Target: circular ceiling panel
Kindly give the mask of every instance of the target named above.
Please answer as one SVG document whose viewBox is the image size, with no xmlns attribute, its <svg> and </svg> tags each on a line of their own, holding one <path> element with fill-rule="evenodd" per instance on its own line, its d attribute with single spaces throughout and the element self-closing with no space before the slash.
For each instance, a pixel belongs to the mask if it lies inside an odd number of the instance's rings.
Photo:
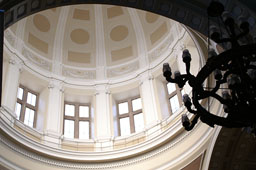
<svg viewBox="0 0 256 170">
<path fill-rule="evenodd" d="M 80 44 L 84 44 L 88 43 L 88 42 L 90 38 L 89 34 L 86 30 L 80 29 L 76 29 L 72 31 L 70 35 L 71 40 L 75 43 Z"/>
<path fill-rule="evenodd" d="M 115 27 L 111 30 L 110 34 L 110 38 L 114 41 L 121 41 L 125 39 L 128 35 L 129 32 L 127 27 L 122 25 L 120 25 Z"/>
<path fill-rule="evenodd" d="M 35 26 L 39 31 L 44 32 L 48 32 L 50 29 L 50 23 L 48 19 L 43 15 L 39 14 L 36 14 L 33 18 L 33 22 Z"/>
</svg>

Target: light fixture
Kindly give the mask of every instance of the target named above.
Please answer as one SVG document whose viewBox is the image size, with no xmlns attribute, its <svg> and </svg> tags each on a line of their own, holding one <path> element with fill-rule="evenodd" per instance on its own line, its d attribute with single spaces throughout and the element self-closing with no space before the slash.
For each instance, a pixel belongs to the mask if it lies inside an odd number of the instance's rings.
<svg viewBox="0 0 256 170">
<path fill-rule="evenodd" d="M 168 63 L 163 64 L 163 74 L 167 81 L 171 83 L 176 83 L 181 89 L 187 82 L 192 88 L 192 99 L 187 94 L 183 95 L 183 102 L 189 112 L 195 115 L 191 121 L 186 114 L 182 114 L 182 124 L 187 131 L 192 130 L 199 118 L 203 122 L 212 127 L 218 125 L 230 128 L 245 128 L 253 134 L 256 134 L 256 46 L 249 34 L 250 24 L 242 17 L 238 17 L 237 22 L 230 16 L 228 12 L 224 11 L 224 6 L 219 2 L 213 1 L 207 9 L 208 17 L 215 21 L 217 26 L 213 25 L 213 23 L 209 23 L 209 37 L 219 45 L 223 47 L 225 51 L 217 55 L 217 54 L 213 49 L 209 49 L 207 62 L 204 67 L 200 70 L 196 76 L 192 75 L 190 72 L 191 55 L 187 49 L 184 50 L 182 57 L 186 67 L 186 74 L 180 74 L 180 72 L 175 72 L 173 78 L 171 69 Z M 209 99 L 210 97 L 218 101 L 223 105 L 223 109 L 227 114 L 227 116 L 222 117 L 210 112 L 200 101 L 204 99 Z M 214 76 L 215 82 L 212 88 L 204 88 L 204 83 L 210 76 Z M 220 96 L 220 89 L 222 90 L 222 94 Z"/>
</svg>

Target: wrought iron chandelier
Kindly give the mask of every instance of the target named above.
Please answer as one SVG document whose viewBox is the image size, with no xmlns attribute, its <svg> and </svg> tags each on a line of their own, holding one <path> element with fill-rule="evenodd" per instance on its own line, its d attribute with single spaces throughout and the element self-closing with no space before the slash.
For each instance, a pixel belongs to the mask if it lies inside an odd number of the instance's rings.
<svg viewBox="0 0 256 170">
<path fill-rule="evenodd" d="M 252 39 L 249 34 L 250 27 L 248 22 L 243 19 L 242 17 L 238 18 L 238 23 L 230 16 L 228 12 L 224 11 L 224 6 L 219 2 L 213 1 L 207 9 L 208 17 L 213 19 L 213 20 L 221 23 L 222 27 L 213 26 L 210 22 L 208 27 L 209 33 L 209 37 L 219 45 L 223 47 L 226 50 L 218 55 L 213 49 L 209 49 L 207 62 L 204 67 L 200 70 L 196 76 L 192 75 L 190 72 L 191 55 L 186 48 L 183 52 L 182 59 L 186 66 L 186 74 L 181 74 L 177 71 L 174 72 L 174 76 L 172 78 L 172 72 L 168 63 L 163 64 L 163 74 L 167 81 L 171 83 L 176 83 L 181 89 L 187 82 L 192 88 L 192 100 L 187 94 L 183 95 L 183 101 L 185 106 L 190 113 L 195 114 L 191 121 L 186 114 L 182 114 L 182 124 L 187 131 L 190 131 L 198 121 L 198 119 L 212 127 L 218 125 L 230 128 L 244 128 L 251 133 L 255 135 L 256 133 L 256 44 L 252 43 Z M 223 106 L 224 112 L 228 114 L 223 117 L 215 115 L 209 111 L 209 107 L 203 106 L 200 101 L 204 99 L 209 99 L 210 97 L 220 102 Z M 210 76 L 214 76 L 215 82 L 212 88 L 204 88 L 204 83 Z M 219 89 L 223 90 L 221 95 L 219 95 Z"/>
</svg>

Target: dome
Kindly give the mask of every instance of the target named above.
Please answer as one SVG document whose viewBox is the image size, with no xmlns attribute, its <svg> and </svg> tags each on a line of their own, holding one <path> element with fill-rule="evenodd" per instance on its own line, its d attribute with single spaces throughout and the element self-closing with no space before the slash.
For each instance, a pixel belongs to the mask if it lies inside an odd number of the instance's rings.
<svg viewBox="0 0 256 170">
<path fill-rule="evenodd" d="M 191 135 L 185 132 L 180 121 L 180 115 L 187 112 L 182 102 L 182 93 L 191 94 L 191 88 L 187 85 L 182 88 L 168 84 L 162 75 L 162 64 L 168 62 L 174 71 L 179 70 L 182 74 L 186 71 L 181 57 L 183 49 L 188 49 L 193 57 L 191 71 L 195 75 L 205 62 L 206 52 L 206 38 L 193 30 L 177 22 L 156 14 L 131 8 L 109 5 L 86 4 L 58 7 L 39 12 L 25 18 L 14 24 L 5 30 L 3 82 L 4 82 L 3 106 L 0 111 L 6 117 L 1 124 L 4 133 L 14 141 L 9 147 L 15 148 L 17 143 L 22 146 L 18 153 L 34 160 L 33 167 L 37 166 L 37 161 L 47 163 L 46 167 L 55 165 L 59 168 L 87 169 L 122 168 L 127 168 L 134 163 L 145 165 L 149 159 L 154 159 L 157 163 L 152 167 L 185 167 L 179 161 L 187 154 L 185 161 L 190 162 L 194 156 L 203 159 L 202 151 L 206 148 L 207 139 L 211 130 L 200 123 Z M 197 143 L 201 146 L 195 149 L 190 149 Z M 166 153 L 171 153 L 170 157 L 162 159 Z M 2 142 L 8 143 L 0 136 Z M 215 106 L 216 102 L 210 104 Z M 217 104 L 215 108 L 220 108 Z M 190 119 L 194 115 L 189 115 Z"/>
<path fill-rule="evenodd" d="M 24 42 L 21 52 L 25 60 L 38 68 L 39 72 L 45 75 L 53 74 L 61 76 L 65 79 L 79 79 L 83 81 L 100 80 L 114 80 L 124 75 L 133 77 L 148 69 L 157 66 L 156 60 L 163 60 L 162 54 L 167 49 L 172 47 L 178 40 L 182 31 L 182 27 L 176 22 L 164 17 L 148 12 L 119 6 L 101 5 L 90 5 L 75 5 L 50 9 L 32 15 L 21 21 L 24 32 L 20 34 L 16 31 L 19 24 L 14 25 L 9 29 Z"/>
</svg>

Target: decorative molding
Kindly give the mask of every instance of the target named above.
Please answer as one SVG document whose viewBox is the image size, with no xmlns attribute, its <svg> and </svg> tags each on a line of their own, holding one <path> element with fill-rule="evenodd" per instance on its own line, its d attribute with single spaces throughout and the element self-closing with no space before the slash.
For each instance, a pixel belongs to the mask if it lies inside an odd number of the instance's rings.
<svg viewBox="0 0 256 170">
<path fill-rule="evenodd" d="M 110 90 L 106 90 L 105 94 L 110 95 L 111 93 L 111 91 Z"/>
<path fill-rule="evenodd" d="M 185 49 L 186 49 L 186 45 L 182 42 L 180 42 L 179 46 L 179 50 L 182 51 Z"/>
<path fill-rule="evenodd" d="M 9 59 L 8 63 L 14 65 L 16 64 L 16 61 L 13 59 Z"/>
<path fill-rule="evenodd" d="M 122 76 L 131 72 L 133 72 L 139 69 L 139 62 L 136 60 L 135 62 L 122 66 L 110 69 L 107 70 L 107 74 L 109 78 L 118 76 Z"/>
<path fill-rule="evenodd" d="M 24 63 L 17 58 L 11 56 L 9 60 L 8 59 L 8 63 L 14 66 L 15 68 L 16 66 L 20 73 L 23 71 Z"/>
<path fill-rule="evenodd" d="M 50 62 L 43 59 L 42 58 L 35 55 L 26 48 L 24 46 L 22 50 L 22 55 L 34 64 L 46 70 L 51 71 L 51 68 L 52 66 Z"/>
<path fill-rule="evenodd" d="M 63 66 L 63 76 L 66 76 L 72 78 L 87 79 L 91 79 L 89 80 L 96 79 L 96 71 L 94 70 L 88 70 L 74 69 Z"/>
<path fill-rule="evenodd" d="M 64 91 L 63 84 L 63 82 L 58 80 L 53 79 L 51 80 L 50 81 L 48 85 L 48 89 L 58 88 L 61 92 Z"/>
<path fill-rule="evenodd" d="M 14 144 L 0 134 L 0 142 L 5 145 L 9 148 L 16 152 L 17 152 L 33 160 L 39 161 L 39 162 L 48 164 L 49 165 L 55 166 L 63 168 L 85 169 L 102 169 L 115 168 L 132 165 L 133 164 L 141 162 L 154 157 L 164 152 L 165 152 L 174 147 L 181 142 L 186 138 L 190 136 L 195 133 L 189 132 L 184 132 L 182 135 L 162 146 L 154 150 L 144 154 L 128 159 L 121 161 L 112 162 L 108 163 L 74 163 L 66 161 L 65 162 L 56 160 L 41 156 L 37 154 L 24 149 L 19 146 Z M 189 150 L 185 153 L 180 153 L 181 156 L 177 158 L 168 164 L 174 164 L 174 163 L 184 159 L 187 156 L 192 153 L 195 149 L 196 148 L 202 145 L 202 143 L 206 142 L 206 140 L 209 136 L 211 134 L 212 128 L 208 127 L 208 129 L 206 132 L 194 146 Z M 198 129 L 199 125 L 197 124 L 193 131 L 195 131 Z"/>
<path fill-rule="evenodd" d="M 16 38 L 16 37 L 13 32 L 9 29 L 7 29 L 6 31 L 5 29 L 4 36 L 4 37 L 11 46 L 14 46 Z"/>
<path fill-rule="evenodd" d="M 165 142 L 182 129 L 180 121 L 178 120 L 173 121 L 172 119 L 168 118 L 151 127 L 148 127 L 142 134 L 147 134 L 147 140 L 133 146 L 127 147 L 121 149 L 113 150 L 112 145 L 111 146 L 112 150 L 105 152 L 105 143 L 98 143 L 97 148 L 99 152 L 79 152 L 68 150 L 64 150 L 60 148 L 50 147 L 44 144 L 48 142 L 43 140 L 40 144 L 36 141 L 34 141 L 22 133 L 13 128 L 12 124 L 9 123 L 15 118 L 7 112 L 7 110 L 1 107 L 0 127 L 2 130 L 15 140 L 25 146 L 37 151 L 37 152 L 58 158 L 84 161 L 85 160 L 93 162 L 95 160 L 104 162 L 107 160 L 116 160 L 116 159 L 120 160 L 128 157 L 132 157 L 133 154 L 138 155 L 138 153 L 145 153 L 145 151 L 150 150 L 155 146 Z M 133 140 L 137 137 L 142 135 L 140 133 L 131 135 L 129 138 L 114 138 L 113 142 L 119 142 Z M 151 129 L 156 127 L 160 128 L 157 136 L 154 135 L 155 131 L 152 133 Z M 10 117 L 10 116 L 14 118 L 6 120 L 4 117 Z M 181 136 L 188 133 L 184 131 Z M 171 142 L 175 141 L 177 138 L 176 136 Z M 104 146 L 103 151 L 101 148 L 102 144 Z M 59 147 L 59 142 L 55 144 Z M 34 129 L 27 127 L 34 131 Z"/>
</svg>

